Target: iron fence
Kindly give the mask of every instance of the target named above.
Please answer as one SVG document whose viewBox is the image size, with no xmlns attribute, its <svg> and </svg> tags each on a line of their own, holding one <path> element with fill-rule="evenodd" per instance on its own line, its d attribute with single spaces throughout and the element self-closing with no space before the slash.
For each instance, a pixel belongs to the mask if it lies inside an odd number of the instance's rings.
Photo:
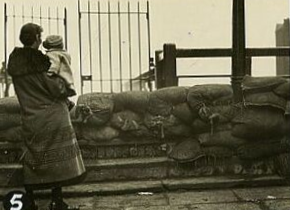
<svg viewBox="0 0 290 210">
<path fill-rule="evenodd" d="M 3 17 L 4 21 L 3 30 L 4 42 L 3 46 L 4 50 L 3 57 L 3 64 L 2 69 L 0 74 L 1 90 L 1 97 L 9 95 L 9 89 L 11 82 L 11 80 L 8 75 L 6 69 L 8 58 L 8 54 L 12 51 L 15 46 L 21 46 L 18 38 L 21 26 L 29 22 L 35 23 L 40 25 L 44 30 L 43 35 L 52 34 L 62 35 L 64 39 L 65 48 L 69 47 L 68 46 L 67 39 L 67 12 L 66 8 L 52 7 L 30 7 L 22 5 L 17 5 L 17 6 L 4 3 L 4 15 Z"/>
<path fill-rule="evenodd" d="M 81 93 L 86 92 L 120 92 L 128 90 L 139 90 L 152 89 L 148 82 L 148 78 L 144 76 L 149 70 L 150 56 L 150 29 L 149 2 L 144 3 L 136 2 L 136 4 L 119 2 L 114 3 L 108 2 L 93 2 L 89 1 L 85 2 L 78 1 L 79 27 L 79 44 L 81 89 Z"/>
</svg>

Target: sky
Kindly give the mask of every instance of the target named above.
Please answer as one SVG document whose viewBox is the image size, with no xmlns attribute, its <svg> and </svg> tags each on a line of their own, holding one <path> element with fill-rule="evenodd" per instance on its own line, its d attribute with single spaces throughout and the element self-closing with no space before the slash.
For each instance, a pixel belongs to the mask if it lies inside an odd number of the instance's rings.
<svg viewBox="0 0 290 210">
<path fill-rule="evenodd" d="M 232 44 L 231 42 L 232 0 L 149 0 L 150 8 L 150 31 L 151 49 L 150 53 L 153 58 L 156 50 L 161 50 L 164 43 L 172 43 L 176 44 L 177 48 L 230 48 Z M 284 18 L 289 18 L 289 0 L 250 0 L 246 1 L 246 43 L 247 47 L 275 47 L 275 29 L 277 23 L 283 23 Z M 3 5 L 5 1 L 8 5 L 8 9 L 11 13 L 15 4 L 16 14 L 20 14 L 22 5 L 24 6 L 28 15 L 31 11 L 32 6 L 37 14 L 39 8 L 51 7 L 55 13 L 57 6 L 61 14 L 63 6 L 67 8 L 68 26 L 68 50 L 72 57 L 72 65 L 75 70 L 74 73 L 77 87 L 80 91 L 79 41 L 77 0 L 41 0 L 37 1 L 33 0 L 0 0 L 1 14 L 3 14 Z M 177 59 L 177 66 L 178 75 L 197 74 L 230 74 L 231 64 L 230 59 L 226 58 L 220 59 Z M 275 59 L 271 58 L 258 58 L 253 60 L 253 75 L 260 76 L 270 76 L 275 74 Z M 82 27 L 83 63 L 83 69 L 89 69 L 90 62 L 97 70 L 98 64 L 97 59 L 89 60 L 90 56 L 87 39 L 88 32 L 85 19 Z M 9 52 L 15 44 L 19 44 L 17 38 L 21 24 L 16 23 L 15 32 L 12 33 L 13 29 L 13 22 L 11 18 L 8 25 L 11 31 L 9 38 Z M 188 85 L 208 83 L 219 83 L 229 82 L 229 79 L 208 80 L 204 79 L 200 79 L 192 80 L 184 79 L 180 81 L 180 85 Z M 144 48 L 144 52 L 142 51 L 142 59 L 148 59 L 147 40 L 147 35 L 142 35 L 142 50 Z M 119 72 L 117 55 L 116 53 L 113 68 L 113 72 L 117 78 Z M 98 42 L 97 30 L 92 27 L 93 39 L 93 44 Z M 127 1 L 120 0 L 121 10 L 127 9 Z M 106 9 L 108 0 L 100 0 L 101 8 Z M 147 62 L 142 62 L 142 72 L 147 71 Z M 122 43 L 126 46 L 128 40 L 124 32 Z M 130 0 L 133 9 L 136 8 L 137 0 Z M 0 46 L 4 48 L 3 41 L 3 33 L 0 34 Z M 86 8 L 87 0 L 80 0 L 82 7 Z M 140 0 L 141 8 L 146 8 L 146 1 Z M 103 27 L 103 37 L 106 34 L 107 26 L 104 22 Z M 92 48 L 92 55 L 97 57 L 97 48 Z M 96 9 L 97 1 L 91 0 L 91 6 Z M 111 0 L 112 7 L 116 6 L 118 1 Z M 1 15 L 1 29 L 3 32 L 3 15 Z M 132 33 L 132 39 L 136 39 L 137 33 Z M 3 50 L 0 50 L 0 59 L 3 59 Z M 124 69 L 128 68 L 128 63 L 123 62 Z M 133 65 L 138 66 L 138 62 L 134 58 Z M 103 69 L 108 69 L 108 65 L 103 64 Z M 125 77 L 128 77 L 128 73 L 123 73 Z M 115 36 L 117 32 L 113 30 Z M 139 74 L 137 70 L 134 74 Z M 95 77 L 100 76 L 96 73 Z"/>
</svg>

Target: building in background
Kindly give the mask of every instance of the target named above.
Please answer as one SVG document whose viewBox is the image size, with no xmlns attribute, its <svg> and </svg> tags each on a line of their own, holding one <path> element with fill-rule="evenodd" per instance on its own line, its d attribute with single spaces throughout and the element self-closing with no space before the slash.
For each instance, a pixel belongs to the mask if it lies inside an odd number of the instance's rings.
<svg viewBox="0 0 290 210">
<path fill-rule="evenodd" d="M 283 24 L 277 24 L 276 27 L 276 46 L 279 47 L 286 46 L 290 46 L 290 33 L 289 22 L 290 22 L 289 18 L 285 19 Z M 276 75 L 290 75 L 290 61 L 289 57 L 285 57 L 281 56 L 276 58 Z"/>
</svg>

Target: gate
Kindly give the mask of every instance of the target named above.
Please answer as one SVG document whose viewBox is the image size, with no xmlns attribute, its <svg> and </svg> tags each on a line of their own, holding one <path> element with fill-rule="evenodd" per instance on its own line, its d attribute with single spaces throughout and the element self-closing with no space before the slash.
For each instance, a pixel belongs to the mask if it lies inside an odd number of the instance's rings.
<svg viewBox="0 0 290 210">
<path fill-rule="evenodd" d="M 130 90 L 151 90 L 151 79 L 149 75 L 150 57 L 150 31 L 149 8 L 149 2 L 135 2 L 132 4 L 129 2 L 124 3 L 116 2 L 90 2 L 78 1 L 79 27 L 80 65 L 81 93 L 88 92 L 120 92 Z"/>
<path fill-rule="evenodd" d="M 56 8 L 48 7 L 41 7 L 41 6 L 37 8 L 33 7 L 25 7 L 20 5 L 16 6 L 14 5 L 10 5 L 5 3 L 4 6 L 4 42 L 3 47 L 4 45 L 4 60 L 2 64 L 0 75 L 1 88 L 1 92 L 0 97 L 9 96 L 9 88 L 11 83 L 11 79 L 8 75 L 6 69 L 9 54 L 15 46 L 22 46 L 18 38 L 20 29 L 23 24 L 30 22 L 38 24 L 42 26 L 44 30 L 43 37 L 44 37 L 48 34 L 55 34 L 62 35 L 64 40 L 65 48 L 67 48 L 67 11 L 65 7 L 61 9 L 57 7 Z"/>
</svg>

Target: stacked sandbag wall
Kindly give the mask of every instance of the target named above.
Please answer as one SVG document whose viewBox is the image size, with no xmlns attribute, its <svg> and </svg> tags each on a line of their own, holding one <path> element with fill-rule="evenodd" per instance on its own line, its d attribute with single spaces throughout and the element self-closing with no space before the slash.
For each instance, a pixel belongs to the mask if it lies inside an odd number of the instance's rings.
<svg viewBox="0 0 290 210">
<path fill-rule="evenodd" d="M 79 138 L 86 139 L 92 141 L 111 140 L 115 138 L 121 138 L 125 140 L 135 139 L 134 140 L 151 138 L 156 139 L 178 140 L 181 141 L 186 138 L 194 136 L 199 133 L 229 129 L 229 120 L 232 111 L 231 107 L 232 91 L 229 85 L 203 85 L 191 87 L 171 87 L 158 90 L 151 92 L 134 91 L 119 93 L 91 93 L 80 96 L 77 102 L 77 106 L 72 120 L 81 135 Z M 210 107 L 211 112 L 221 112 L 219 117 L 220 123 L 211 125 L 206 116 L 201 117 L 200 108 L 193 104 L 197 101 L 202 102 L 204 107 Z M 106 135 L 104 131 L 103 137 L 100 136 L 104 130 L 109 131 L 113 135 Z M 87 109 L 91 112 L 86 115 L 83 111 Z M 207 96 L 207 102 L 203 103 L 204 96 Z M 205 94 L 210 92 L 210 95 Z M 95 136 L 91 133 L 95 133 Z"/>
<path fill-rule="evenodd" d="M 22 138 L 21 120 L 20 111 L 20 106 L 16 97 L 7 97 L 0 100 L 0 142 L 14 142 L 16 143 L 21 142 Z"/>
<path fill-rule="evenodd" d="M 233 104 L 233 92 L 230 85 L 215 84 L 209 85 L 197 85 L 190 87 L 172 87 L 160 89 L 152 92 L 136 91 L 131 91 L 119 93 L 90 93 L 79 96 L 76 106 L 71 112 L 71 118 L 79 141 L 90 144 L 114 141 L 132 141 L 137 143 L 143 139 L 168 143 L 168 156 L 180 162 L 193 161 L 203 157 L 223 158 L 227 159 L 235 155 L 242 160 L 257 160 L 289 153 L 290 125 L 289 115 L 290 111 L 290 86 L 289 80 L 277 77 L 263 78 L 257 78 L 246 76 L 242 82 L 243 101 L 237 104 Z M 0 141 L 21 141 L 21 131 L 20 108 L 16 98 L 10 98 L 0 99 Z M 285 164 L 284 158 L 280 158 L 280 163 Z"/>
<path fill-rule="evenodd" d="M 281 140 L 289 136 L 289 121 L 287 113 L 287 105 L 289 101 L 288 91 L 289 81 L 282 78 L 261 78 L 245 77 L 243 84 L 243 92 L 244 102 L 237 104 L 232 103 L 233 93 L 230 85 L 198 85 L 190 87 L 169 87 L 150 92 L 133 91 L 120 93 L 95 93 L 85 94 L 79 97 L 75 117 L 82 121 L 73 120 L 79 139 L 84 139 L 88 141 L 108 141 L 116 139 L 139 141 L 143 139 L 150 139 L 181 142 L 185 141 L 198 142 L 201 148 L 193 153 L 187 151 L 183 152 L 179 147 L 178 155 L 173 149 L 169 152 L 169 156 L 177 160 L 187 160 L 185 152 L 190 160 L 201 153 L 210 154 L 217 157 L 226 157 L 230 154 L 236 155 L 245 160 L 263 158 L 286 152 L 287 147 L 279 147 Z M 261 151 L 256 153 L 248 148 L 256 148 L 260 145 Z M 91 114 L 86 115 L 81 111 L 87 107 Z M 270 146 L 276 149 L 269 150 Z"/>
</svg>

